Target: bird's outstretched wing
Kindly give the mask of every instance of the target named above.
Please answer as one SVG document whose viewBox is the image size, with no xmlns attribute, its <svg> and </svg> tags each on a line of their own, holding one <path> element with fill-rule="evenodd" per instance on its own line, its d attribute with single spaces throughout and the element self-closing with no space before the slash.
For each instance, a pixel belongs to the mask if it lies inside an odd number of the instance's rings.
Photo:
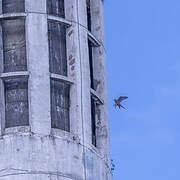
<svg viewBox="0 0 180 180">
<path fill-rule="evenodd" d="M 120 96 L 118 100 L 118 102 L 122 102 L 124 100 L 128 98 L 129 97 L 124 96 Z"/>
</svg>

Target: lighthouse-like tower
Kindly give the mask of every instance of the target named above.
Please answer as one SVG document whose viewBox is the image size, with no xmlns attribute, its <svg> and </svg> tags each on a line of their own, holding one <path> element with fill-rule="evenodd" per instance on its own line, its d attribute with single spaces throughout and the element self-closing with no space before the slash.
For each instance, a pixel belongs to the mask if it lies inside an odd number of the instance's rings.
<svg viewBox="0 0 180 180">
<path fill-rule="evenodd" d="M 103 0 L 0 0 L 0 180 L 111 180 L 110 156 L 107 91 L 106 66 L 106 55 L 104 35 L 103 10 Z"/>
</svg>

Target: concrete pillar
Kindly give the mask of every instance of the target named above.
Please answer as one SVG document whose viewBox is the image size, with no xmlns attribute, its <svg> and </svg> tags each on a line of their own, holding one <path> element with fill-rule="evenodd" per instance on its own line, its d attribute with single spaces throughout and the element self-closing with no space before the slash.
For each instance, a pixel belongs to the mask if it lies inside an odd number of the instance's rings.
<svg viewBox="0 0 180 180">
<path fill-rule="evenodd" d="M 51 129 L 50 106 L 50 89 L 49 68 L 49 64 L 48 43 L 48 39 L 46 7 L 46 1 L 37 1 L 34 4 L 32 0 L 30 1 L 26 1 L 26 10 L 28 13 L 26 20 L 26 35 L 27 49 L 28 65 L 28 69 L 30 73 L 29 82 L 29 96 L 30 108 L 29 106 L 30 112 L 30 123 L 31 131 L 38 134 L 49 135 Z"/>
</svg>

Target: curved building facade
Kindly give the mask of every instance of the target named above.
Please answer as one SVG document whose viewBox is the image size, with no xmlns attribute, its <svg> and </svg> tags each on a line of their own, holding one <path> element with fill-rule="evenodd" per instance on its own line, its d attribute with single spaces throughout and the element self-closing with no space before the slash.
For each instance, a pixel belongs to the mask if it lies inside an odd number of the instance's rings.
<svg viewBox="0 0 180 180">
<path fill-rule="evenodd" d="M 110 155 L 108 111 L 106 67 L 106 56 L 104 35 L 103 0 L 0 0 L 0 180 L 111 180 Z"/>
</svg>

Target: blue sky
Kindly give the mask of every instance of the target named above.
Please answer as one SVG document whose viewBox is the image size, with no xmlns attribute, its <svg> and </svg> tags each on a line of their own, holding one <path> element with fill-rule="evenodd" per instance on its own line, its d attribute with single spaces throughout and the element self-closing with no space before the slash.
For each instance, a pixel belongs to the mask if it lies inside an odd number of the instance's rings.
<svg viewBox="0 0 180 180">
<path fill-rule="evenodd" d="M 115 164 L 115 168 L 113 180 L 180 180 L 180 0 L 175 0 L 105 0 L 105 18 L 107 57 L 109 96 L 110 127 L 111 133 L 111 156 Z M 125 95 L 130 98 L 122 104 L 128 109 L 126 110 L 113 108 L 113 99 L 121 95 Z"/>
</svg>

